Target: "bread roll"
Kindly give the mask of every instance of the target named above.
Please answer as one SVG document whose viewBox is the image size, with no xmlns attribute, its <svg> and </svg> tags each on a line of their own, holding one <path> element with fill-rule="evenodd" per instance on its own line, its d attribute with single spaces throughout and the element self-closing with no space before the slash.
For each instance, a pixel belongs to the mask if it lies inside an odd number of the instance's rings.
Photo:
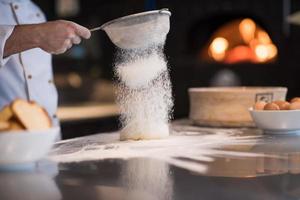
<svg viewBox="0 0 300 200">
<path fill-rule="evenodd" d="M 264 108 L 264 110 L 280 110 L 279 106 L 277 104 L 273 103 L 267 103 Z"/>
<path fill-rule="evenodd" d="M 294 102 L 290 104 L 289 109 L 292 110 L 300 110 L 300 101 L 294 101 Z"/>
<path fill-rule="evenodd" d="M 4 107 L 3 108 L 0 112 L 0 121 L 6 121 L 10 120 L 13 116 L 13 113 L 11 109 L 10 105 L 8 105 Z"/>
<path fill-rule="evenodd" d="M 24 100 L 19 99 L 17 100 L 16 100 L 12 103 L 11 108 L 17 120 L 20 121 L 23 126 L 28 130 L 44 130 L 50 128 L 51 128 L 52 124 L 51 125 L 51 120 L 46 111 L 36 103 L 34 102 L 28 102 Z"/>
<path fill-rule="evenodd" d="M 0 121 L 0 132 L 9 130 L 10 126 L 10 124 L 6 121 Z"/>
<path fill-rule="evenodd" d="M 254 106 L 254 110 L 263 110 L 265 105 L 267 104 L 267 103 L 263 101 L 259 101 L 257 102 L 256 102 Z"/>
<path fill-rule="evenodd" d="M 279 100 L 277 101 L 272 102 L 276 104 L 279 106 L 280 110 L 289 110 L 290 103 L 286 101 Z"/>
</svg>

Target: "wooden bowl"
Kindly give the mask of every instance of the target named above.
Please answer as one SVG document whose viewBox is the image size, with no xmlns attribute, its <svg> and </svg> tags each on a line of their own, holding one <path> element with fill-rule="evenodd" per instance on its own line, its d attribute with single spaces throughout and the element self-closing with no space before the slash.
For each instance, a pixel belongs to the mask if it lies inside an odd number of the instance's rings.
<svg viewBox="0 0 300 200">
<path fill-rule="evenodd" d="M 285 100 L 287 91 L 287 88 L 283 87 L 213 87 L 209 88 L 189 88 L 190 104 L 190 112 L 189 116 L 195 125 L 205 126 L 222 127 L 253 127 L 255 126 L 249 113 L 248 109 L 253 106 L 256 101 L 262 101 L 270 102 L 274 100 Z"/>
</svg>

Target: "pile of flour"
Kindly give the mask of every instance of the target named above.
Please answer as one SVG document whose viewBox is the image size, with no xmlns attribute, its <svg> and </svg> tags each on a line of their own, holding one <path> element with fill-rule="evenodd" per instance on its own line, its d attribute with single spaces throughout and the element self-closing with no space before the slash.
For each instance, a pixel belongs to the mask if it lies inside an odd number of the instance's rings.
<svg viewBox="0 0 300 200">
<path fill-rule="evenodd" d="M 157 139 L 167 137 L 169 134 L 169 128 L 168 124 L 171 117 L 171 111 L 173 106 L 173 102 L 168 67 L 163 51 L 163 44 L 159 44 L 145 49 L 127 50 L 119 50 L 117 54 L 115 68 L 115 74 L 118 80 L 117 87 L 117 102 L 120 108 L 121 114 L 120 120 L 122 128 L 121 133 L 121 140 L 126 140 L 130 139 L 134 140 L 145 139 Z"/>
</svg>

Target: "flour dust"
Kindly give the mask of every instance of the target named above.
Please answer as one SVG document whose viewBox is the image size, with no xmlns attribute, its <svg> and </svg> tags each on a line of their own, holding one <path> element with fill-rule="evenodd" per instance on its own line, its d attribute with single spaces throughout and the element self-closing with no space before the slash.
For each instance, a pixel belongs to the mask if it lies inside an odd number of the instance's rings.
<svg viewBox="0 0 300 200">
<path fill-rule="evenodd" d="M 64 163 L 90 161 L 109 160 L 113 159 L 132 160 L 138 158 L 144 159 L 145 161 L 127 165 L 122 168 L 124 183 L 131 178 L 135 177 L 136 181 L 131 180 L 133 185 L 138 185 L 139 180 L 146 179 L 141 177 L 147 176 L 147 182 L 152 183 L 151 177 L 159 183 L 163 188 L 167 188 L 168 183 L 164 180 L 169 169 L 162 163 L 166 163 L 198 173 L 205 174 L 209 165 L 214 162 L 216 158 L 240 158 L 244 161 L 259 158 L 271 158 L 272 155 L 267 154 L 244 149 L 253 149 L 253 147 L 261 143 L 261 135 L 247 135 L 245 130 L 237 129 L 215 129 L 180 125 L 172 123 L 172 133 L 167 139 L 155 140 L 123 141 L 119 141 L 120 136 L 119 132 L 113 133 L 105 133 L 89 136 L 82 138 L 76 138 L 59 142 L 55 146 L 52 151 L 49 158 L 56 162 Z M 274 145 L 274 141 L 270 139 L 270 144 Z M 163 161 L 160 166 L 157 161 Z M 151 198 L 154 199 L 168 199 L 166 198 Z M 131 176 L 135 170 L 136 174 Z M 157 178 L 158 173 L 161 179 Z"/>
<path fill-rule="evenodd" d="M 142 50 L 123 50 L 119 49 L 117 53 L 115 65 L 115 75 L 117 78 L 117 102 L 120 108 L 121 115 L 120 120 L 122 128 L 120 136 L 121 140 L 157 139 L 167 137 L 169 134 L 169 122 L 173 105 L 171 86 L 167 62 L 163 52 L 163 45 L 158 45 Z"/>
</svg>

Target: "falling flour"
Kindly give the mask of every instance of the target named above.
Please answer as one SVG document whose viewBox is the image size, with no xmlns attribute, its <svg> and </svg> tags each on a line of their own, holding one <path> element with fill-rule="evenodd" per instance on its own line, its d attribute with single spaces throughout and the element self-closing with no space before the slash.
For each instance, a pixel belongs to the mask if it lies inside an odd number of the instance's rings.
<svg viewBox="0 0 300 200">
<path fill-rule="evenodd" d="M 159 139 L 169 136 L 169 121 L 173 104 L 169 74 L 166 60 L 163 53 L 163 45 L 156 45 L 143 50 L 118 50 L 115 68 L 115 74 L 118 80 L 117 87 L 117 103 L 119 104 L 121 115 L 120 119 L 122 127 L 120 138 L 122 140 Z"/>
<path fill-rule="evenodd" d="M 122 82 L 126 84 L 129 88 L 136 89 L 140 88 L 145 87 L 154 79 L 158 77 L 158 75 L 167 70 L 167 66 L 166 63 L 162 57 L 157 54 L 152 54 L 150 55 L 145 57 L 137 58 L 136 60 L 128 62 L 129 63 L 122 63 L 117 66 L 116 71 L 117 76 L 119 77 Z"/>
</svg>

